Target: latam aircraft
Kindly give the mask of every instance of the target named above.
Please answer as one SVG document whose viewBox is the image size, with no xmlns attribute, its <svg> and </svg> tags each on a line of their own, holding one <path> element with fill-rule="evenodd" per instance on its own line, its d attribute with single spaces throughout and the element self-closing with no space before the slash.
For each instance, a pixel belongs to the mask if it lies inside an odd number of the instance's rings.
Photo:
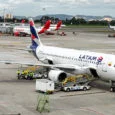
<svg viewBox="0 0 115 115">
<path fill-rule="evenodd" d="M 30 25 L 31 37 L 32 44 L 31 44 L 30 48 L 34 55 L 39 61 L 43 62 L 43 64 L 37 63 L 26 63 L 18 62 L 4 61 L 0 61 L 7 64 L 9 64 L 14 63 L 19 64 L 36 65 L 45 67 L 50 69 L 49 71 L 48 78 L 54 81 L 61 81 L 67 77 L 67 72 L 75 74 L 89 74 L 95 76 L 93 77 L 98 77 L 105 80 L 109 81 L 111 86 L 111 91 L 115 91 L 115 84 L 114 86 L 115 80 L 115 55 L 109 54 L 99 53 L 73 49 L 63 48 L 48 46 L 43 45 L 42 42 L 41 42 L 35 27 L 34 23 L 32 19 L 29 20 Z"/>
<path fill-rule="evenodd" d="M 16 36 L 22 36 L 31 35 L 29 26 L 27 24 L 27 27 L 24 23 L 22 26 L 15 26 L 13 29 L 13 34 Z M 40 34 L 45 33 L 47 30 L 48 28 L 49 30 L 50 24 L 51 21 L 49 19 L 43 27 L 41 27 L 37 28 L 37 32 Z"/>
</svg>

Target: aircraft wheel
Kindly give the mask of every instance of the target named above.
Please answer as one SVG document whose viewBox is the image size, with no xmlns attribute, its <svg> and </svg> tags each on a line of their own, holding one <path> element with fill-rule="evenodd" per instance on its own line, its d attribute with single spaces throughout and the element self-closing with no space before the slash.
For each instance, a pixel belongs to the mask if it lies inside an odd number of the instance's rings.
<svg viewBox="0 0 115 115">
<path fill-rule="evenodd" d="M 70 88 L 68 88 L 67 87 L 66 92 L 70 92 Z"/>
<path fill-rule="evenodd" d="M 115 92 L 115 87 L 111 87 L 110 90 L 111 92 Z"/>
<path fill-rule="evenodd" d="M 88 89 L 85 87 L 82 89 L 85 91 Z"/>
</svg>

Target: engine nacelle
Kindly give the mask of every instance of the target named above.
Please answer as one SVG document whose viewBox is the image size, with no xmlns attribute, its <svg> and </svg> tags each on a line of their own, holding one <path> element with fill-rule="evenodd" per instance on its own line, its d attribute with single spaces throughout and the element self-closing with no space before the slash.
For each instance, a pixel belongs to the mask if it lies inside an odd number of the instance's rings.
<svg viewBox="0 0 115 115">
<path fill-rule="evenodd" d="M 50 70 L 48 74 L 49 79 L 55 82 L 59 81 L 60 82 L 64 80 L 67 76 L 67 75 L 64 71 L 58 70 Z"/>
</svg>

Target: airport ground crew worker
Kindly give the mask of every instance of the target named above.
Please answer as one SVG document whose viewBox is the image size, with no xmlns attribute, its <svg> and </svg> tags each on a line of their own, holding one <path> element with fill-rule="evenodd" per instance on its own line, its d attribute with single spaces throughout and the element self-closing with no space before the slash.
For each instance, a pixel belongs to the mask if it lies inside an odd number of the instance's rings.
<svg viewBox="0 0 115 115">
<path fill-rule="evenodd" d="M 27 78 L 25 79 L 30 79 L 30 72 L 27 73 Z"/>
<path fill-rule="evenodd" d="M 21 75 L 20 74 L 20 70 L 17 70 L 17 76 Z"/>
<path fill-rule="evenodd" d="M 21 77 L 24 78 L 25 78 L 25 74 L 24 69 L 21 74 Z"/>
<path fill-rule="evenodd" d="M 32 72 L 30 72 L 30 76 L 32 80 L 33 79 L 34 73 Z"/>
<path fill-rule="evenodd" d="M 17 73 L 18 80 L 20 77 L 20 70 L 17 70 L 16 74 Z"/>
<path fill-rule="evenodd" d="M 33 77 L 34 73 L 32 72 L 28 72 L 27 77 L 27 79 L 31 79 L 29 80 L 33 79 Z"/>
</svg>

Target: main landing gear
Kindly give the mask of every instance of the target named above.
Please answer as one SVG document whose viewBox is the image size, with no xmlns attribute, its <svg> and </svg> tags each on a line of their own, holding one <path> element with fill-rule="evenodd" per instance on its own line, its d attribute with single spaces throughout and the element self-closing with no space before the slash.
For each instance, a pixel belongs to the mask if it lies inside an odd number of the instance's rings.
<svg viewBox="0 0 115 115">
<path fill-rule="evenodd" d="M 111 85 L 110 90 L 111 92 L 115 92 L 115 81 L 110 80 L 109 83 L 110 81 L 110 87 Z"/>
</svg>

